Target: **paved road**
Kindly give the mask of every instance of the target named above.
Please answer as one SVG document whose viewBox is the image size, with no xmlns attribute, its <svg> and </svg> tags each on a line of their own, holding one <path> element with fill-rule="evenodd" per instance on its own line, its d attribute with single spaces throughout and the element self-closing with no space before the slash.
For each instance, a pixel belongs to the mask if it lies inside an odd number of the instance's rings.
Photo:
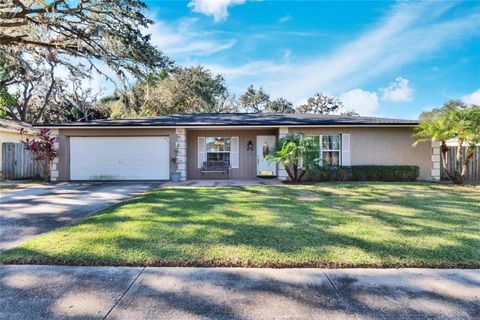
<svg viewBox="0 0 480 320">
<path fill-rule="evenodd" d="M 263 269 L 221 268 L 149 268 L 103 267 L 29 266 L 0 266 L 0 318 L 5 319 L 260 319 L 480 319 L 480 270 L 384 269 Z"/>
<path fill-rule="evenodd" d="M 36 185 L 10 190 L 1 190 L 0 195 L 0 252 L 18 245 L 23 242 L 32 238 L 37 235 L 57 228 L 75 221 L 147 190 L 157 185 L 156 183 L 64 183 L 52 185 Z"/>
</svg>

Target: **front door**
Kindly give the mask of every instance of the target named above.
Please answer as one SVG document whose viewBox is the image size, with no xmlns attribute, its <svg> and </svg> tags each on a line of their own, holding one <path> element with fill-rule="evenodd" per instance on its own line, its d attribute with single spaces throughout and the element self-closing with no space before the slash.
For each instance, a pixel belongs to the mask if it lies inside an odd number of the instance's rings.
<svg viewBox="0 0 480 320">
<path fill-rule="evenodd" d="M 272 135 L 266 136 L 257 136 L 257 176 L 277 176 L 277 168 L 276 163 L 266 160 L 265 157 L 270 151 L 274 149 L 276 141 L 276 136 Z"/>
</svg>

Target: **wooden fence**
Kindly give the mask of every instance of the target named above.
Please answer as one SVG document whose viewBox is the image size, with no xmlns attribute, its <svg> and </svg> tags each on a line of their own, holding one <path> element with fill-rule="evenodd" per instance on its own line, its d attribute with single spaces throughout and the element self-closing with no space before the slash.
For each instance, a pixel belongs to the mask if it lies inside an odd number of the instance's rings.
<svg viewBox="0 0 480 320">
<path fill-rule="evenodd" d="M 3 178 L 8 179 L 16 180 L 21 179 L 28 179 L 35 178 L 39 177 L 39 171 L 35 162 L 31 157 L 30 152 L 24 148 L 23 144 L 19 143 L 2 143 L 2 174 Z"/>
<path fill-rule="evenodd" d="M 477 146 L 475 151 L 474 158 L 470 159 L 468 171 L 466 175 L 466 181 L 480 181 L 480 146 Z M 447 161 L 449 170 L 454 171 L 456 153 L 458 148 L 450 145 L 447 155 Z M 465 156 L 466 151 L 466 147 L 463 147 L 461 158 L 462 163 Z M 447 176 L 443 169 L 442 165 L 441 176 L 442 180 L 447 178 Z"/>
</svg>

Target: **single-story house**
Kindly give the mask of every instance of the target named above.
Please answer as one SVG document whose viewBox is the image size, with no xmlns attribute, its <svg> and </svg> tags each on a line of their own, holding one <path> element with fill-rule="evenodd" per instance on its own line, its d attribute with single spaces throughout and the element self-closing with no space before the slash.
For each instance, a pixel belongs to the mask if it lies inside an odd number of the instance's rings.
<svg viewBox="0 0 480 320">
<path fill-rule="evenodd" d="M 420 169 L 420 180 L 438 179 L 440 175 L 439 167 L 438 146 L 425 143 L 413 148 L 412 130 L 419 122 L 411 120 L 335 115 L 267 113 L 254 114 L 242 113 L 224 113 L 220 114 L 185 114 L 129 119 L 96 120 L 87 122 L 48 124 L 41 127 L 49 128 L 52 134 L 58 137 L 57 146 L 60 155 L 54 161 L 51 172 L 53 181 L 86 180 L 167 180 L 174 166 L 171 160 L 177 153 L 178 167 L 182 180 L 201 178 L 201 169 L 206 160 L 228 160 L 231 169 L 228 177 L 236 179 L 253 179 L 261 172 L 268 172 L 280 179 L 286 179 L 287 175 L 284 169 L 273 163 L 264 160 L 265 149 L 273 146 L 279 137 L 292 133 L 300 133 L 316 137 L 320 145 L 320 157 L 325 161 L 334 165 L 417 165 Z M 207 178 L 223 178 L 223 173 L 211 173 Z"/>
</svg>

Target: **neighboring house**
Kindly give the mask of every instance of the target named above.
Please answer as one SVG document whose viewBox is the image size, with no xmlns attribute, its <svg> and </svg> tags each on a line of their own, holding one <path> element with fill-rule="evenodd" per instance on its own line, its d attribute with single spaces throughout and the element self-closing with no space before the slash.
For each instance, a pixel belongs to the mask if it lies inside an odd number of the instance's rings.
<svg viewBox="0 0 480 320">
<path fill-rule="evenodd" d="M 287 175 L 284 169 L 263 159 L 264 150 L 273 146 L 278 138 L 293 132 L 316 136 L 322 147 L 320 154 L 324 161 L 337 165 L 416 165 L 420 167 L 420 179 L 439 179 L 440 173 L 432 162 L 434 149 L 428 142 L 413 148 L 412 130 L 418 121 L 367 117 L 303 114 L 252 114 L 238 113 L 234 114 L 187 114 L 131 119 L 105 120 L 43 125 L 58 137 L 59 157 L 52 166 L 52 181 L 85 180 L 167 180 L 174 169 L 171 159 L 178 148 L 178 168 L 183 180 L 201 178 L 200 169 L 206 160 L 228 160 L 231 167 L 230 178 L 241 179 L 255 178 L 259 172 L 269 172 L 285 180 Z M 225 177 L 220 173 L 207 175 L 212 178 Z"/>
<path fill-rule="evenodd" d="M 23 140 L 27 138 L 32 138 L 37 130 L 29 124 L 24 122 L 4 119 L 0 119 L 0 177 L 1 175 L 3 159 L 2 157 L 3 151 L 3 143 L 19 143 Z M 21 128 L 24 130 L 22 134 L 20 132 Z"/>
</svg>

